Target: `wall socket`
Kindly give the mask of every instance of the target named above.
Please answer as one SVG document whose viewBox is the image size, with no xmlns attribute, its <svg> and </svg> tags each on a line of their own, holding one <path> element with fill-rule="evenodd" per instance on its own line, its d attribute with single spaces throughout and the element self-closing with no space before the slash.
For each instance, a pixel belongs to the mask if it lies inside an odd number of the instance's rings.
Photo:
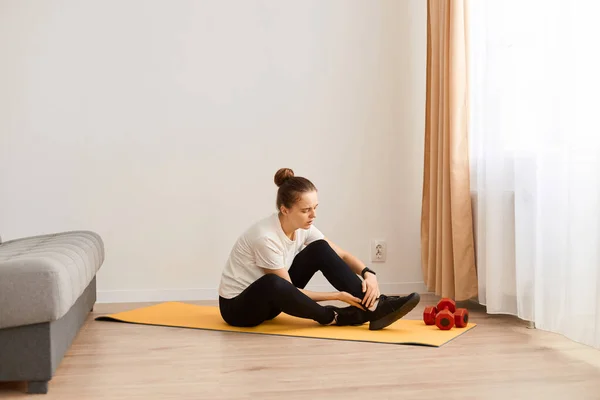
<svg viewBox="0 0 600 400">
<path fill-rule="evenodd" d="M 372 239 L 371 244 L 371 262 L 385 262 L 387 257 L 387 245 L 385 240 Z"/>
</svg>

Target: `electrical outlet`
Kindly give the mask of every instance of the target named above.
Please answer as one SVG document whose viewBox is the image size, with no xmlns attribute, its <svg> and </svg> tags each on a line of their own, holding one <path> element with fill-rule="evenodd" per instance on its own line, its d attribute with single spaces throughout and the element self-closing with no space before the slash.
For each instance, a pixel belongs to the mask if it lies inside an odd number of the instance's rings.
<svg viewBox="0 0 600 400">
<path fill-rule="evenodd" d="M 387 246 L 385 240 L 375 240 L 375 239 L 371 241 L 371 262 L 385 262 L 387 255 Z"/>
</svg>

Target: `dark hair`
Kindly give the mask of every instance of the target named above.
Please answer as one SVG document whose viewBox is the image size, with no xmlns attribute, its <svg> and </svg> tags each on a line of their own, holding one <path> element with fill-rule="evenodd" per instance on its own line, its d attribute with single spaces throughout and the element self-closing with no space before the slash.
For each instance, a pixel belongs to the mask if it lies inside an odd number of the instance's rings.
<svg viewBox="0 0 600 400">
<path fill-rule="evenodd" d="M 277 194 L 277 199 L 276 203 L 278 211 L 283 206 L 290 208 L 298 201 L 302 193 L 314 191 L 317 191 L 315 185 L 309 180 L 303 177 L 295 176 L 293 170 L 286 168 L 281 168 L 276 173 L 274 177 L 274 182 L 279 188 Z"/>
</svg>

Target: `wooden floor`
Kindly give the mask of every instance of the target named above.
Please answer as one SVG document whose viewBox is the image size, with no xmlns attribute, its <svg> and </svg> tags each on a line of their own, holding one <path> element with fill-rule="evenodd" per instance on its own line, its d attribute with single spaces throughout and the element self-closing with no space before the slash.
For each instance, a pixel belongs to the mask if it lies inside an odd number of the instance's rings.
<svg viewBox="0 0 600 400">
<path fill-rule="evenodd" d="M 46 395 L 26 396 L 24 383 L 0 383 L 0 399 L 28 397 L 65 400 L 124 399 L 355 399 L 368 400 L 391 399 L 600 399 L 600 351 L 578 344 L 559 335 L 528 328 L 526 324 L 508 316 L 488 316 L 481 309 L 471 308 L 471 321 L 479 324 L 476 328 L 439 348 L 422 347 L 243 334 L 92 321 L 95 316 L 143 306 L 139 304 L 98 304 L 57 371 Z M 405 318 L 420 319 L 424 306 L 435 303 L 436 298 L 426 295 L 418 308 Z M 210 301 L 196 304 L 216 304 Z"/>
</svg>

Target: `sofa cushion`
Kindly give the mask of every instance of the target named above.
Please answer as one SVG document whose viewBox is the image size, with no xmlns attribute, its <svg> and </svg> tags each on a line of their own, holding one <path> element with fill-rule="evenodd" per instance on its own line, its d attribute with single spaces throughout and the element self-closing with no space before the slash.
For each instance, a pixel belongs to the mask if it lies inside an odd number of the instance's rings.
<svg viewBox="0 0 600 400">
<path fill-rule="evenodd" d="M 70 231 L 11 240 L 0 244 L 0 328 L 54 321 L 63 317 L 91 282 L 104 261 L 104 245 L 100 235 L 90 231 Z"/>
</svg>

